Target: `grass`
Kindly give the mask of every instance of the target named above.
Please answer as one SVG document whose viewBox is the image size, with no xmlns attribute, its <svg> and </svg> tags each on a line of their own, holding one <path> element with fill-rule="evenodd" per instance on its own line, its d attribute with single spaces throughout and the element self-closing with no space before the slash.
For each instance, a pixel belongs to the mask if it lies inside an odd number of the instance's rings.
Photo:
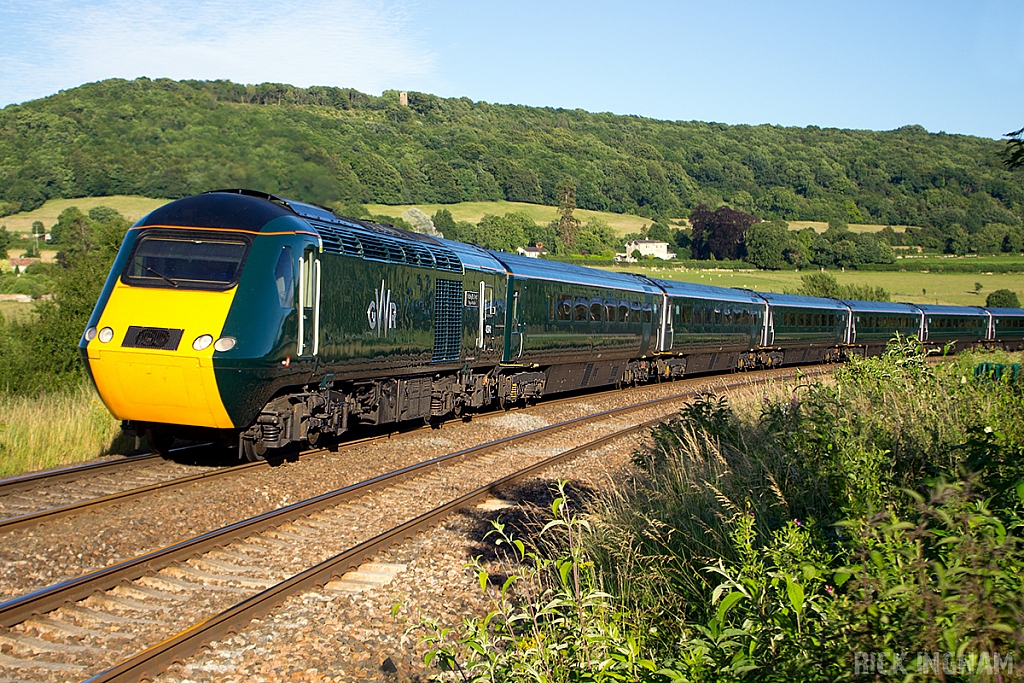
<svg viewBox="0 0 1024 683">
<path fill-rule="evenodd" d="M 91 387 L 84 384 L 73 390 L 31 398 L 0 395 L 0 476 L 7 476 L 85 461 L 107 454 L 128 452 L 135 444 L 120 434 L 119 422 L 112 416 Z"/>
<path fill-rule="evenodd" d="M 36 319 L 35 307 L 33 303 L 25 303 L 14 301 L 0 301 L 0 316 L 5 322 L 16 323 L 32 322 Z"/>
<path fill-rule="evenodd" d="M 535 681 L 577 680 L 658 683 L 815 683 L 839 680 L 1016 680 L 1023 651 L 1021 596 L 1024 592 L 1024 470 L 1019 457 L 1024 444 L 1024 384 L 973 376 L 978 361 L 1020 362 L 1021 354 L 964 354 L 938 366 L 927 363 L 914 343 L 898 343 L 881 358 L 851 361 L 826 382 L 804 379 L 784 392 L 780 386 L 742 398 L 743 410 L 713 394 L 696 397 L 674 419 L 655 428 L 649 445 L 635 453 L 633 473 L 594 494 L 576 493 L 590 505 L 580 513 L 560 481 L 550 512 L 537 510 L 523 540 L 511 537 L 502 523 L 494 522 L 494 564 L 472 563 L 493 611 L 447 631 L 424 619 L 429 658 L 466 680 Z M 864 653 L 902 657 L 898 678 L 877 659 L 865 670 Z"/>
<path fill-rule="evenodd" d="M 365 206 L 371 214 L 383 214 L 397 217 L 414 207 L 432 217 L 439 209 L 444 208 L 450 211 L 455 221 L 466 221 L 477 224 L 486 214 L 501 215 L 511 212 L 527 213 L 536 223 L 548 223 L 558 218 L 558 207 L 518 202 L 498 201 L 495 202 L 464 202 L 456 204 L 438 204 L 392 205 L 372 204 Z M 573 213 L 575 217 L 585 223 L 595 217 L 605 221 L 617 235 L 640 232 L 643 226 L 649 226 L 653 221 L 649 218 L 633 215 L 578 209 Z"/>
<path fill-rule="evenodd" d="M 172 200 L 130 196 L 115 195 L 106 197 L 89 197 L 66 199 L 50 199 L 43 206 L 31 211 L 14 214 L 0 219 L 0 225 L 6 225 L 9 231 L 31 234 L 31 226 L 34 221 L 41 221 L 47 230 L 56 223 L 60 213 L 70 207 L 75 206 L 84 213 L 98 206 L 106 206 L 116 210 L 132 223 L 155 209 Z"/>
<path fill-rule="evenodd" d="M 891 300 L 922 304 L 943 304 L 967 306 L 983 306 L 988 294 L 997 289 L 1008 289 L 1017 293 L 1019 299 L 1024 300 L 1024 276 L 1017 274 L 951 273 L 836 271 L 829 271 L 841 285 L 860 285 L 881 286 L 891 293 Z M 796 293 L 801 284 L 801 271 L 756 271 L 676 270 L 658 267 L 646 267 L 633 265 L 627 270 L 664 279 L 726 287 L 747 288 L 759 291 Z M 976 281 L 984 285 L 980 292 L 975 292 Z"/>
</svg>

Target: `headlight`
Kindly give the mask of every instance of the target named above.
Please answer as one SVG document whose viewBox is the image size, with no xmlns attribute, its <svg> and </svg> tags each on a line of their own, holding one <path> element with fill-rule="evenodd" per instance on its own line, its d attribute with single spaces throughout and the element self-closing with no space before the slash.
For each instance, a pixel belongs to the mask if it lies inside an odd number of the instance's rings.
<svg viewBox="0 0 1024 683">
<path fill-rule="evenodd" d="M 210 346 L 213 341 L 213 337 L 208 334 L 204 334 L 195 339 L 192 345 L 195 350 L 200 351 L 205 349 Z"/>
<path fill-rule="evenodd" d="M 99 341 L 103 343 L 107 343 L 112 340 L 114 335 L 114 331 L 109 327 L 105 327 L 99 331 L 98 335 Z"/>
<path fill-rule="evenodd" d="M 225 352 L 234 348 L 236 344 L 236 339 L 230 336 L 226 336 L 218 339 L 214 344 L 215 351 Z"/>
<path fill-rule="evenodd" d="M 84 332 L 84 339 L 88 342 L 93 340 L 97 335 L 97 329 L 95 326 L 91 326 Z"/>
</svg>

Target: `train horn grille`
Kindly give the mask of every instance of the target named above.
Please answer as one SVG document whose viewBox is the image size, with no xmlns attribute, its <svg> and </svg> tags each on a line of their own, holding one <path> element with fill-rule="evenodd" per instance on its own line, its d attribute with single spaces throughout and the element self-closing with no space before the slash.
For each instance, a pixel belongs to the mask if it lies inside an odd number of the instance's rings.
<svg viewBox="0 0 1024 683">
<path fill-rule="evenodd" d="M 158 349 L 173 351 L 177 349 L 183 333 L 183 329 L 173 329 L 130 326 L 122 343 L 121 347 Z"/>
</svg>

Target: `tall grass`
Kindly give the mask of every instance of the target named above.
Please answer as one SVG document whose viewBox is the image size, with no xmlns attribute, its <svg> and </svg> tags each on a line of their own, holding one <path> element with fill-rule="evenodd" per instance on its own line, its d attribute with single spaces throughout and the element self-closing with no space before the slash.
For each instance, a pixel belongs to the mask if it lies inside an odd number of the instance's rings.
<svg viewBox="0 0 1024 683">
<path fill-rule="evenodd" d="M 46 393 L 31 397 L 0 394 L 0 476 L 10 476 L 25 472 L 78 462 L 113 453 L 125 453 L 134 446 L 134 441 L 120 435 L 119 421 L 112 417 L 91 386 L 84 384 L 71 389 Z"/>
<path fill-rule="evenodd" d="M 807 381 L 781 395 L 768 393 L 738 410 L 720 397 L 706 395 L 688 405 L 675 420 L 654 430 L 652 446 L 635 454 L 636 476 L 597 496 L 585 518 L 561 517 L 558 507 L 533 551 L 518 547 L 490 616 L 452 632 L 427 636 L 439 656 L 467 680 L 624 680 L 675 681 L 1018 680 L 1024 666 L 1024 383 L 974 377 L 978 361 L 1020 361 L 1002 354 L 964 355 L 938 367 L 927 364 L 913 343 L 897 344 L 882 358 L 857 360 L 838 371 L 832 381 Z M 553 545 L 542 538 L 559 527 L 574 531 L 567 544 Z M 587 591 L 568 591 L 567 578 L 579 575 Z M 556 670 L 541 665 L 571 652 Z M 601 661 L 587 656 L 599 646 Z M 540 575 L 547 591 L 535 588 Z"/>
</svg>

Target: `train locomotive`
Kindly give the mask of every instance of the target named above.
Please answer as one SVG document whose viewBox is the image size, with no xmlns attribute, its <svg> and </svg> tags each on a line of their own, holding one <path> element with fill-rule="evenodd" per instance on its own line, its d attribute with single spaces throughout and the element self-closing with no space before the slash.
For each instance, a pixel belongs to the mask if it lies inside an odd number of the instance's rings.
<svg viewBox="0 0 1024 683">
<path fill-rule="evenodd" d="M 339 216 L 324 208 L 247 190 L 221 190 L 185 198 L 156 209 L 129 229 L 79 345 L 90 378 L 108 408 L 128 433 L 145 434 L 151 447 L 166 454 L 175 438 L 217 439 L 236 446 L 241 458 L 256 461 L 293 443 L 317 444 L 323 436 L 340 435 L 357 424 L 376 425 L 413 420 L 440 420 L 493 406 L 506 407 L 556 393 L 609 385 L 629 385 L 696 374 L 839 360 L 850 355 L 878 353 L 896 331 L 932 345 L 1024 347 L 1024 311 L 834 300 L 695 285 L 527 258 Z"/>
</svg>

